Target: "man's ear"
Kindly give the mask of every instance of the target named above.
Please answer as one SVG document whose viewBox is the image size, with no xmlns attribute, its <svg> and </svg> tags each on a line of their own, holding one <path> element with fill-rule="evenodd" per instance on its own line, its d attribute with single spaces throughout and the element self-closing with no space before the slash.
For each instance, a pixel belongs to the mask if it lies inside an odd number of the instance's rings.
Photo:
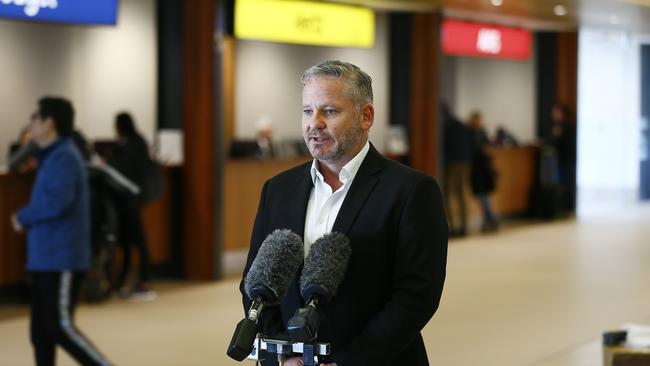
<svg viewBox="0 0 650 366">
<path fill-rule="evenodd" d="M 374 105 L 371 103 L 367 103 L 362 107 L 361 114 L 361 123 L 360 125 L 362 130 L 366 131 L 370 129 L 374 122 Z"/>
</svg>

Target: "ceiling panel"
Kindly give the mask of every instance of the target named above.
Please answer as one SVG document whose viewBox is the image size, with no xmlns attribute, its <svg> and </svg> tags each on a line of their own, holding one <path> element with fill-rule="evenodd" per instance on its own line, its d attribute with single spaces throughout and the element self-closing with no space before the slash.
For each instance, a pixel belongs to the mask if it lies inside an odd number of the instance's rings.
<svg viewBox="0 0 650 366">
<path fill-rule="evenodd" d="M 330 2 L 365 5 L 382 11 L 434 11 L 442 9 L 443 14 L 447 16 L 470 20 L 490 22 L 533 29 L 558 30 L 568 30 L 575 29 L 581 25 L 587 25 L 631 30 L 650 33 L 650 0 L 499 0 L 503 3 L 499 6 L 492 5 L 491 0 L 331 0 Z M 562 5 L 566 10 L 566 15 L 560 17 L 553 12 L 556 5 Z"/>
</svg>

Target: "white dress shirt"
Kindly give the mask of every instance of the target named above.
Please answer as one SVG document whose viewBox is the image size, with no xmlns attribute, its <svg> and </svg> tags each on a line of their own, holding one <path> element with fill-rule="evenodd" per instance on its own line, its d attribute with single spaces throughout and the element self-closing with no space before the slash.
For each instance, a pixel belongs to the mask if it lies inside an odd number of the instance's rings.
<svg viewBox="0 0 650 366">
<path fill-rule="evenodd" d="M 325 234 L 331 232 L 333 226 L 343 202 L 356 175 L 369 150 L 369 142 L 368 141 L 359 153 L 342 168 L 339 174 L 339 181 L 343 183 L 334 193 L 331 187 L 325 182 L 323 176 L 318 169 L 318 163 L 315 158 L 311 167 L 311 175 L 314 186 L 311 191 L 306 214 L 304 233 L 305 256 L 307 255 L 312 244 L 319 238 Z"/>
</svg>

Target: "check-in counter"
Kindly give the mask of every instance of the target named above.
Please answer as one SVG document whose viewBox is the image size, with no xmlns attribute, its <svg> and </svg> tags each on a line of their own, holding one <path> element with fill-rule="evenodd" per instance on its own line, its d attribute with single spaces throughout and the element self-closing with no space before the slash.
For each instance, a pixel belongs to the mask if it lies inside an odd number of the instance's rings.
<svg viewBox="0 0 650 366">
<path fill-rule="evenodd" d="M 26 241 L 26 234 L 14 232 L 10 220 L 12 214 L 28 203 L 32 185 L 34 180 L 34 174 L 20 174 L 6 173 L 0 175 L 0 287 L 18 284 L 24 281 L 25 277 Z M 172 258 L 170 228 L 172 224 L 171 215 L 173 184 L 172 175 L 181 168 L 177 167 L 164 167 L 163 174 L 166 189 L 161 197 L 143 207 L 142 218 L 149 245 L 151 261 L 153 265 L 167 264 Z"/>
<path fill-rule="evenodd" d="M 530 194 L 534 184 L 537 153 L 537 149 L 533 147 L 494 147 L 488 147 L 488 153 L 491 157 L 496 176 L 495 181 L 495 190 L 489 195 L 494 213 L 500 217 L 510 217 L 527 213 L 529 209 Z M 482 213 L 479 202 L 472 193 L 470 180 L 468 182 L 465 192 L 468 211 L 470 228 L 475 224 L 482 222 Z M 451 210 L 457 210 L 456 206 L 457 202 L 451 201 Z"/>
<path fill-rule="evenodd" d="M 529 207 L 529 197 L 534 184 L 537 153 L 537 149 L 533 147 L 489 147 L 488 152 L 492 158 L 493 165 L 497 174 L 496 181 L 496 189 L 491 195 L 492 204 L 496 214 L 502 216 L 507 216 L 525 213 Z M 472 200 L 473 208 L 471 212 L 476 213 L 480 213 L 480 209 L 476 200 Z"/>
<path fill-rule="evenodd" d="M 10 219 L 12 214 L 28 202 L 29 196 L 34 179 L 34 175 L 22 174 L 0 174 L 0 286 L 9 285 L 19 283 L 25 278 L 26 238 L 24 234 L 16 233 L 13 229 Z"/>
<path fill-rule="evenodd" d="M 226 162 L 225 166 L 223 192 L 224 205 L 222 209 L 224 250 L 239 250 L 248 248 L 259 201 L 262 186 L 267 179 L 310 158 L 305 157 L 297 160 L 231 160 Z M 491 195 L 492 202 L 497 215 L 506 216 L 524 213 L 528 210 L 528 204 L 530 191 L 533 186 L 536 150 L 531 147 L 521 147 L 513 148 L 491 147 L 488 152 L 492 156 L 494 167 L 498 174 L 496 191 Z M 480 220 L 481 210 L 468 185 L 467 192 L 470 216 Z"/>
<path fill-rule="evenodd" d="M 228 251 L 244 250 L 248 248 L 253 225 L 258 206 L 261 189 L 265 181 L 275 175 L 310 159 L 309 156 L 290 160 L 229 160 L 225 162 L 223 187 L 222 226 L 223 250 Z M 16 233 L 11 229 L 10 215 L 28 202 L 34 175 L 0 174 L 0 287 L 24 281 L 25 245 L 25 235 Z M 535 148 L 504 148 L 492 147 L 489 152 L 493 158 L 493 163 L 498 174 L 496 191 L 490 196 L 496 213 L 502 217 L 527 212 L 530 192 L 533 185 L 536 153 Z M 157 265 L 170 263 L 174 258 L 173 228 L 182 226 L 179 209 L 174 209 L 174 195 L 178 188 L 178 181 L 172 178 L 179 175 L 181 167 L 165 167 L 164 176 L 166 188 L 162 197 L 143 208 L 142 217 L 148 239 L 152 264 Z M 480 219 L 480 209 L 476 200 L 469 198 L 471 218 Z M 470 187 L 467 187 L 468 197 L 472 197 Z"/>
<path fill-rule="evenodd" d="M 250 241 L 253 226 L 258 207 L 261 190 L 265 181 L 281 172 L 306 161 L 311 158 L 304 157 L 290 160 L 255 160 L 251 159 L 229 160 L 225 162 L 224 181 L 222 194 L 223 200 L 222 212 L 223 246 L 224 250 L 235 250 L 248 248 Z"/>
</svg>

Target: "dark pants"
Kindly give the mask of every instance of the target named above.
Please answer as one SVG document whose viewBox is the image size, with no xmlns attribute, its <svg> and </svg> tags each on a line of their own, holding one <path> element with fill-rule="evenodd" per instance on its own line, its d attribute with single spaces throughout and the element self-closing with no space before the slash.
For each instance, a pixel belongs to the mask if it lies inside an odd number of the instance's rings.
<svg viewBox="0 0 650 366">
<path fill-rule="evenodd" d="M 495 228 L 497 224 L 497 220 L 492 208 L 488 193 L 483 193 L 475 195 L 479 201 L 483 214 L 483 222 L 482 226 L 483 230 L 487 230 Z"/>
<path fill-rule="evenodd" d="M 132 202 L 123 203 L 118 206 L 120 241 L 122 243 L 124 255 L 124 262 L 118 278 L 118 286 L 124 286 L 131 267 L 131 245 L 135 246 L 139 252 L 140 262 L 138 283 L 147 282 L 150 280 L 149 269 L 150 261 L 146 238 L 140 216 L 140 205 Z"/>
<path fill-rule="evenodd" d="M 80 365 L 109 365 L 108 361 L 102 356 L 92 344 L 76 327 L 73 322 L 73 315 L 83 276 L 83 273 L 67 271 L 63 272 L 32 272 L 31 327 L 30 331 L 32 344 L 34 348 L 35 359 L 38 366 L 49 366 L 55 364 L 56 345 L 62 346 Z"/>
<path fill-rule="evenodd" d="M 576 205 L 576 169 L 574 161 L 558 161 L 559 180 L 561 187 L 561 208 L 567 212 L 574 212 Z"/>
<path fill-rule="evenodd" d="M 465 190 L 469 186 L 470 166 L 469 162 L 456 162 L 454 163 L 448 163 L 445 169 L 444 186 L 444 195 L 449 224 L 452 232 L 459 232 L 464 233 L 467 228 L 467 212 Z M 456 203 L 455 210 L 453 204 L 453 200 Z"/>
</svg>

